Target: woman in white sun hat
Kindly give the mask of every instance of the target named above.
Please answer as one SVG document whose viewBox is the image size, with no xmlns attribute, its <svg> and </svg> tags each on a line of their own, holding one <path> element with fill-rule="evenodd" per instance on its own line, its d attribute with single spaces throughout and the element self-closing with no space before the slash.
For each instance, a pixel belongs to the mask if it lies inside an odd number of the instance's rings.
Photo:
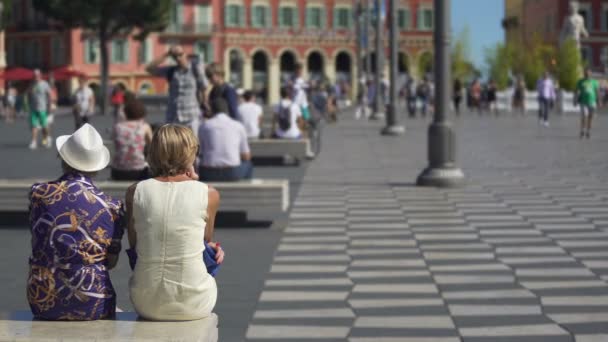
<svg viewBox="0 0 608 342">
<path fill-rule="evenodd" d="M 90 124 L 85 124 L 72 135 L 57 137 L 56 146 L 62 162 L 63 175 L 55 181 L 34 184 L 29 195 L 30 203 L 30 225 L 32 236 L 32 253 L 29 260 L 29 275 L 27 285 L 27 296 L 32 312 L 36 318 L 48 320 L 94 320 L 114 317 L 116 309 L 116 296 L 108 271 L 116 265 L 121 247 L 121 239 L 124 231 L 122 203 L 106 195 L 93 184 L 92 177 L 110 163 L 110 154 L 98 132 Z"/>
</svg>

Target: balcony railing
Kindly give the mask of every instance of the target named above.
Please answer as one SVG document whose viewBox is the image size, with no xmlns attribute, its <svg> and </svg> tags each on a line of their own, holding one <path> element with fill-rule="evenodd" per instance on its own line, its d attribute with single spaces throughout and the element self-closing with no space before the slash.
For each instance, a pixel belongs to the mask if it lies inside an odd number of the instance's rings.
<svg viewBox="0 0 608 342">
<path fill-rule="evenodd" d="M 213 33 L 216 29 L 216 25 L 208 23 L 198 24 L 178 24 L 172 23 L 165 29 L 164 33 L 167 34 L 209 34 Z"/>
</svg>

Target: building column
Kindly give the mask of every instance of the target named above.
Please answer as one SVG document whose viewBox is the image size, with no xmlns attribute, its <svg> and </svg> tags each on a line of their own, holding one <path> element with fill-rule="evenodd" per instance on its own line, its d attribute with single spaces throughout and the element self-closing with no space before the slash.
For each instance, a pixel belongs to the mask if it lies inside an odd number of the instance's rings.
<svg viewBox="0 0 608 342">
<path fill-rule="evenodd" d="M 253 63 L 252 58 L 248 58 L 247 56 L 244 56 L 243 65 L 243 85 L 244 89 L 249 90 L 251 90 L 253 86 Z"/>
<path fill-rule="evenodd" d="M 325 74 L 328 78 L 331 83 L 335 84 L 337 79 L 335 63 L 335 59 L 325 59 L 324 62 Z"/>
<path fill-rule="evenodd" d="M 271 58 L 269 66 L 268 85 L 268 97 L 269 103 L 273 104 L 274 103 L 278 103 L 280 99 L 280 66 L 279 59 L 275 58 Z"/>
</svg>

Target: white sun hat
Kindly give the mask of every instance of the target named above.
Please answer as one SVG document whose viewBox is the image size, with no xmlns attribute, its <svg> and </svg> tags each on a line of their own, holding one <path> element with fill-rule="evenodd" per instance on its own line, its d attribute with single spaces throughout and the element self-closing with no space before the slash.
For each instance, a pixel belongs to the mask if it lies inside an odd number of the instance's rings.
<svg viewBox="0 0 608 342">
<path fill-rule="evenodd" d="M 103 140 L 101 136 L 94 127 L 88 124 L 85 124 L 71 135 L 59 136 L 56 140 L 56 147 L 60 156 L 66 163 L 77 171 L 90 172 L 96 172 L 105 168 L 110 163 L 110 151 L 103 145 Z"/>
</svg>

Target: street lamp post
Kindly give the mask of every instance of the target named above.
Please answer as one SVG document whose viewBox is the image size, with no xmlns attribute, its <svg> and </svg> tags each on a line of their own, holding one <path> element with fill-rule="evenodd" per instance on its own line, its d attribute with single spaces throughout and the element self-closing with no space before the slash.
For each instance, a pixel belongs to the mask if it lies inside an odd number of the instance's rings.
<svg viewBox="0 0 608 342">
<path fill-rule="evenodd" d="M 369 119 L 378 120 L 384 117 L 383 109 L 385 100 L 381 90 L 382 83 L 382 79 L 384 55 L 384 45 L 382 32 L 384 23 L 381 3 L 382 3 L 386 0 L 375 0 L 376 18 L 376 27 L 375 44 L 376 48 L 375 61 L 375 92 L 374 111 Z"/>
<path fill-rule="evenodd" d="M 397 5 L 395 0 L 389 0 L 389 7 L 390 13 L 389 15 L 390 23 L 389 44 L 390 48 L 390 93 L 389 102 L 386 106 L 386 127 L 383 128 L 381 132 L 384 135 L 401 135 L 405 133 L 405 126 L 399 125 L 399 117 L 397 113 L 398 91 L 397 87 L 398 77 L 398 46 L 399 42 L 398 38 L 397 21 Z"/>
<path fill-rule="evenodd" d="M 364 28 L 363 32 L 365 41 L 366 42 L 365 47 L 365 70 L 366 80 L 373 72 L 371 62 L 371 56 L 369 44 L 369 40 L 370 34 L 369 36 L 370 24 L 370 0 L 364 0 Z"/>
<path fill-rule="evenodd" d="M 417 185 L 424 186 L 449 187 L 462 185 L 464 181 L 464 174 L 455 164 L 455 134 L 447 118 L 450 99 L 450 81 L 451 77 L 450 48 L 450 4 L 451 0 L 434 0 L 435 15 L 437 20 L 434 32 L 435 58 L 435 76 L 436 92 L 434 117 L 428 132 L 428 152 L 429 166 L 418 176 Z"/>
</svg>

